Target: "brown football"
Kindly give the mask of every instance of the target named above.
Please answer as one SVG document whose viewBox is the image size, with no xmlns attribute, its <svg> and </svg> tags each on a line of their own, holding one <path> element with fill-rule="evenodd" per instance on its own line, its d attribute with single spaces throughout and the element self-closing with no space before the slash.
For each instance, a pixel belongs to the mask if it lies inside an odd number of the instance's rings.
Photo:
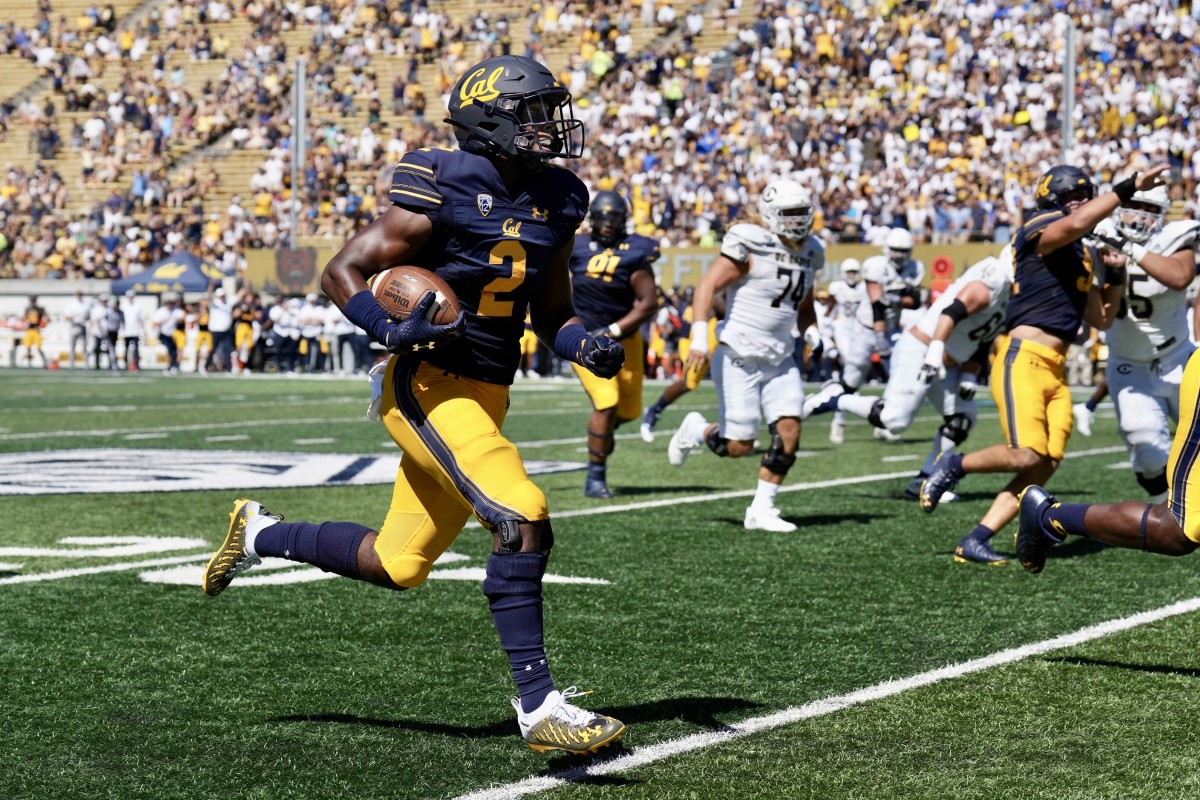
<svg viewBox="0 0 1200 800">
<path fill-rule="evenodd" d="M 435 291 L 435 301 L 431 307 L 429 320 L 435 324 L 448 324 L 454 322 L 460 311 L 460 305 L 454 292 L 445 280 L 428 270 L 413 266 L 397 266 L 377 274 L 370 280 L 370 286 L 377 301 L 389 316 L 397 320 L 405 320 L 428 291 Z"/>
</svg>

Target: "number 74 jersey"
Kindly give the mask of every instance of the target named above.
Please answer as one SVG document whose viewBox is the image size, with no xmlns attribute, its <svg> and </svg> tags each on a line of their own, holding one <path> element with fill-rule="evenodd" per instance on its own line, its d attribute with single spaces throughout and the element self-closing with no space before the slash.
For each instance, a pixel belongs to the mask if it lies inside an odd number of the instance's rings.
<svg viewBox="0 0 1200 800">
<path fill-rule="evenodd" d="M 741 223 L 729 229 L 722 241 L 721 254 L 736 262 L 749 264 L 749 271 L 726 290 L 726 318 L 719 336 L 719 341 L 741 356 L 761 360 L 775 366 L 793 354 L 798 310 L 803 300 L 812 290 L 816 273 L 824 267 L 824 246 L 811 235 L 794 248 L 776 235 L 757 224 Z"/>
<path fill-rule="evenodd" d="M 1189 342 L 1185 291 L 1169 288 L 1150 276 L 1131 259 L 1127 259 L 1127 284 L 1121 307 L 1106 337 L 1110 356 L 1122 361 L 1149 362 L 1162 358 L 1176 348 Z M 1145 245 L 1150 252 L 1168 256 L 1185 249 L 1195 250 L 1200 239 L 1200 223 L 1193 221 L 1174 221 L 1163 227 Z"/>
</svg>

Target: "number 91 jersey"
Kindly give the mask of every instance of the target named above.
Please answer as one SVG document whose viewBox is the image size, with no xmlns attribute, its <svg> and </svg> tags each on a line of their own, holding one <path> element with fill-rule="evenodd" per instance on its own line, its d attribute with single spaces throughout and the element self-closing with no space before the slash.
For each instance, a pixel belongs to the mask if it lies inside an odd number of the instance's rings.
<svg viewBox="0 0 1200 800">
<path fill-rule="evenodd" d="M 576 312 L 588 330 L 606 327 L 625 316 L 635 304 L 636 296 L 630 280 L 638 270 L 652 270 L 652 266 L 660 257 L 659 247 L 653 239 L 632 233 L 613 246 L 607 247 L 589 236 L 577 236 L 570 264 L 572 279 L 572 296 Z"/>
<path fill-rule="evenodd" d="M 718 340 L 740 356 L 759 359 L 775 366 L 792 355 L 794 348 L 793 331 L 797 323 L 797 311 L 813 286 L 815 274 L 824 267 L 824 246 L 812 236 L 807 237 L 796 247 L 791 247 L 775 234 L 758 225 L 742 223 L 732 227 L 722 240 L 721 254 L 737 263 L 749 264 L 748 272 L 726 290 L 727 314 Z"/>
<path fill-rule="evenodd" d="M 1127 259 L 1127 284 L 1121 307 L 1106 337 L 1110 356 L 1121 361 L 1150 362 L 1159 359 L 1179 346 L 1189 342 L 1185 292 L 1169 288 L 1148 275 L 1143 268 L 1131 259 Z M 1183 249 L 1195 250 L 1200 239 L 1200 223 L 1182 220 L 1169 223 L 1154 235 L 1145 245 L 1149 252 L 1169 256 Z"/>
</svg>

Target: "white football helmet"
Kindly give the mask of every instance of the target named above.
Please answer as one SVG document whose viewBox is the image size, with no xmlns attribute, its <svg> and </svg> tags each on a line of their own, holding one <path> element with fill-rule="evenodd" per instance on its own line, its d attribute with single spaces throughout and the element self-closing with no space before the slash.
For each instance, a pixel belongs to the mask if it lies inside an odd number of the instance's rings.
<svg viewBox="0 0 1200 800">
<path fill-rule="evenodd" d="M 842 261 L 840 266 L 842 279 L 848 286 L 853 287 L 857 285 L 860 279 L 861 268 L 861 264 L 859 260 L 852 258 L 847 258 Z"/>
<path fill-rule="evenodd" d="M 768 184 L 759 196 L 758 209 L 765 226 L 774 234 L 793 239 L 804 239 L 811 233 L 814 215 L 813 201 L 809 190 L 792 179 L 778 179 Z"/>
<path fill-rule="evenodd" d="M 888 233 L 884 243 L 884 254 L 899 272 L 911 259 L 914 246 L 914 238 L 908 230 L 901 228 L 894 228 Z"/>
<path fill-rule="evenodd" d="M 1135 192 L 1128 205 L 1122 204 L 1113 212 L 1112 219 L 1119 234 L 1130 241 L 1141 244 L 1149 240 L 1162 226 L 1171 203 L 1166 188 L 1160 186 L 1147 190 Z"/>
</svg>

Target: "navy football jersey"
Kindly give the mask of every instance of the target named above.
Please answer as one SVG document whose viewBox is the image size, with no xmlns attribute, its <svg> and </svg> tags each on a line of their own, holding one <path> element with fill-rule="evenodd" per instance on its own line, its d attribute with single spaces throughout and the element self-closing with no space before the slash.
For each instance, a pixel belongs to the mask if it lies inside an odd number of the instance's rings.
<svg viewBox="0 0 1200 800">
<path fill-rule="evenodd" d="M 520 360 L 520 343 L 529 301 L 541 291 L 553 255 L 570 241 L 588 209 L 588 193 L 582 181 L 567 169 L 553 166 L 531 176 L 526 185 L 511 196 L 493 163 L 486 157 L 455 150 L 423 149 L 406 153 L 395 169 L 389 198 L 395 205 L 429 217 L 434 228 L 412 264 L 435 272 L 452 286 L 465 313 L 465 335 L 421 357 L 438 367 L 463 376 L 501 385 L 511 384 Z"/>
<path fill-rule="evenodd" d="M 640 270 L 652 271 L 652 266 L 661 255 L 656 241 L 634 233 L 626 237 L 614 247 L 606 247 L 589 236 L 577 236 L 570 264 L 573 300 L 576 312 L 588 330 L 607 327 L 621 318 L 633 307 L 636 297 L 631 281 L 633 274 Z"/>
<path fill-rule="evenodd" d="M 1032 217 L 1017 232 L 1014 239 L 1015 276 L 1004 329 L 1008 332 L 1020 325 L 1034 326 L 1069 342 L 1074 338 L 1080 325 L 1093 279 L 1094 253 L 1079 240 L 1042 256 L 1036 250 L 1036 241 L 1047 226 L 1067 215 L 1064 210 L 1051 210 Z"/>
</svg>

